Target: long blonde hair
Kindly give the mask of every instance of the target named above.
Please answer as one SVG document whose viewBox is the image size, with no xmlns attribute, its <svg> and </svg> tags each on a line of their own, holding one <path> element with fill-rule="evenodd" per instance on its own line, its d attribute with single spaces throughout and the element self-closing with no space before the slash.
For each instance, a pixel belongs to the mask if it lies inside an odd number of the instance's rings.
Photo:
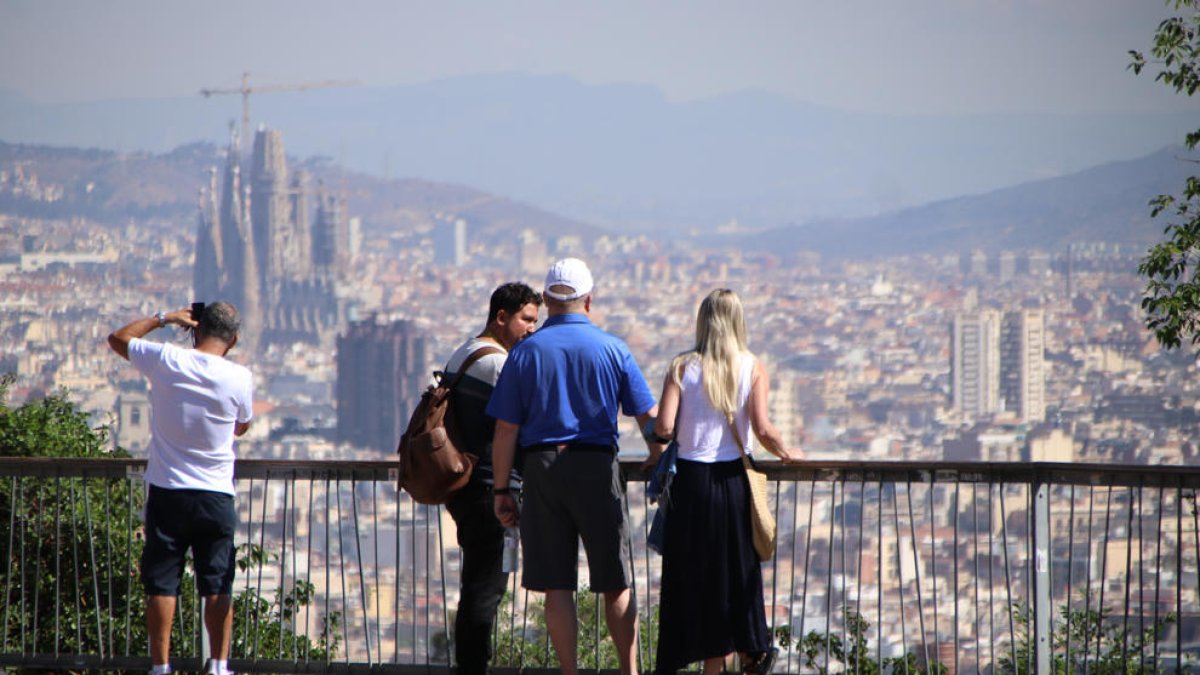
<svg viewBox="0 0 1200 675">
<path fill-rule="evenodd" d="M 738 356 L 748 351 L 743 308 L 737 293 L 729 289 L 719 289 L 712 292 L 702 301 L 697 315 L 695 349 L 677 356 L 672 365 L 672 371 L 676 384 L 680 383 L 683 369 L 688 362 L 696 361 L 700 363 L 705 391 L 714 409 L 727 415 L 736 413 L 738 406 Z"/>
</svg>

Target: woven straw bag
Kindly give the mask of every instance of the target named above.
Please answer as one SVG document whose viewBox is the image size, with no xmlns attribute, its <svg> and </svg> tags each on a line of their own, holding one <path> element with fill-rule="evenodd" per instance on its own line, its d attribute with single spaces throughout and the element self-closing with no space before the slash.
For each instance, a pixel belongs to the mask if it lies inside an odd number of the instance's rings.
<svg viewBox="0 0 1200 675">
<path fill-rule="evenodd" d="M 732 415 L 727 415 L 727 422 L 741 453 L 742 462 L 744 467 L 751 499 L 750 513 L 751 517 L 753 544 L 760 561 L 772 560 L 775 554 L 777 529 L 775 518 L 771 510 L 767 492 L 767 475 L 757 468 L 748 454 L 733 422 Z"/>
</svg>

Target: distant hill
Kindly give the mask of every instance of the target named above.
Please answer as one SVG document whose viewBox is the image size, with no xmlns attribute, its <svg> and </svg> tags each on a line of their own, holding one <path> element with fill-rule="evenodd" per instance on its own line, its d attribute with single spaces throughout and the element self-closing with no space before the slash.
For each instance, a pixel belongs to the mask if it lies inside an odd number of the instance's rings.
<svg viewBox="0 0 1200 675">
<path fill-rule="evenodd" d="M 759 230 L 756 234 L 698 237 L 701 244 L 785 252 L 806 250 L 837 257 L 1036 248 L 1061 251 L 1069 242 L 1098 241 L 1144 245 L 1159 239 L 1167 221 L 1150 219 L 1146 202 L 1160 193 L 1177 193 L 1197 166 L 1179 159 L 1186 151 L 1174 146 L 1134 160 L 1113 162 L 1062 177 L 1039 180 L 978 195 L 954 198 L 868 218 L 817 220 L 798 225 Z M 62 198 L 46 203 L 0 189 L 0 213 L 62 218 L 80 216 L 119 226 L 133 220 L 154 220 L 194 227 L 198 190 L 207 183 L 209 168 L 224 166 L 224 151 L 211 143 L 190 144 L 164 154 L 130 153 L 0 143 L 0 173 L 17 168 L 36 176 L 40 185 L 62 185 Z M 324 157 L 291 162 L 291 170 L 302 168 L 311 173 L 314 192 L 318 181 L 347 197 L 352 215 L 361 216 L 367 232 L 407 229 L 428 221 L 439 213 L 468 219 L 482 238 L 506 238 L 527 227 L 552 237 L 573 233 L 588 238 L 603 232 L 597 227 L 466 186 L 415 179 L 384 179 L 345 170 Z"/>
<path fill-rule="evenodd" d="M 54 218 L 85 217 L 104 223 L 122 223 L 132 219 L 176 219 L 194 216 L 197 190 L 206 183 L 207 168 L 216 154 L 215 146 L 199 144 L 164 155 L 152 155 L 148 153 L 117 153 L 103 150 L 24 145 L 0 143 L 0 172 L 15 173 L 18 169 L 42 186 L 62 186 L 62 195 L 52 201 L 37 199 L 26 192 L 7 189 L 0 191 L 0 211 L 13 214 Z"/>
<path fill-rule="evenodd" d="M 57 218 L 84 217 L 106 224 L 122 225 L 131 219 L 166 221 L 194 227 L 199 189 L 207 185 L 210 168 L 223 169 L 226 151 L 210 143 L 193 143 L 163 154 L 139 153 L 0 143 L 0 172 L 14 173 L 18 166 L 24 174 L 36 176 L 39 185 L 61 185 L 63 194 L 51 202 L 0 189 L 0 213 Z M 342 169 L 326 159 L 318 158 L 301 162 L 289 160 L 291 170 L 303 168 L 312 175 L 314 195 L 317 181 L 324 181 L 330 190 L 347 195 L 350 214 L 361 217 L 368 231 L 410 226 L 439 212 L 465 218 L 484 236 L 507 236 L 527 227 L 546 233 L 592 236 L 599 232 L 596 228 L 540 209 L 464 186 L 420 180 L 385 180 Z"/>
<path fill-rule="evenodd" d="M 1170 147 L 1135 160 L 1110 163 L 1063 177 L 1034 181 L 992 192 L 946 200 L 870 218 L 816 221 L 796 226 L 774 228 L 742 240 L 750 247 L 765 250 L 812 250 L 828 256 L 872 256 L 890 254 L 1038 248 L 1051 251 L 1062 250 L 1070 242 L 1098 241 L 1145 245 L 1161 238 L 1167 215 L 1152 220 L 1147 203 L 1158 194 L 1178 194 L 1186 177 L 1198 171 L 1196 164 L 1180 160 L 1186 153 L 1181 147 Z"/>
<path fill-rule="evenodd" d="M 1196 114 L 912 116 L 862 113 L 833 109 L 762 91 L 748 90 L 695 101 L 672 101 L 652 86 L 620 84 L 589 85 L 566 76 L 500 74 L 461 77 L 404 86 L 342 88 L 254 95 L 252 119 L 283 131 L 289 150 L 299 156 L 328 155 L 352 170 L 382 177 L 412 177 L 470 186 L 582 220 L 608 226 L 678 233 L 735 219 L 753 228 L 825 217 L 858 217 L 1066 174 L 1103 163 L 1139 156 L 1180 139 L 1195 126 Z M 42 104 L 0 90 L 0 140 L 160 152 L 201 139 L 222 142 L 227 121 L 240 115 L 237 96 Z"/>
</svg>

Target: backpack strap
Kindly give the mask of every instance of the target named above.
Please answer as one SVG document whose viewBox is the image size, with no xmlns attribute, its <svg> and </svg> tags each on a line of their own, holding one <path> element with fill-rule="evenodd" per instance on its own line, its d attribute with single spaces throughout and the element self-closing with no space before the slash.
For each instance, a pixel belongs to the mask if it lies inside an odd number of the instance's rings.
<svg viewBox="0 0 1200 675">
<path fill-rule="evenodd" d="M 465 375 L 470 366 L 484 356 L 494 353 L 504 353 L 499 347 L 483 346 L 471 353 L 464 361 L 458 370 L 454 378 L 446 388 L 453 390 Z"/>
</svg>

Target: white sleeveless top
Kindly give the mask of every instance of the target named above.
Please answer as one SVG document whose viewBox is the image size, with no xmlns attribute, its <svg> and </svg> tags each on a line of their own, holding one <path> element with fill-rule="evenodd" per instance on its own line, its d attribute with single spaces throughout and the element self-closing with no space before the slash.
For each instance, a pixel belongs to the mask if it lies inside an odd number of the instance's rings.
<svg viewBox="0 0 1200 675">
<path fill-rule="evenodd" d="M 681 379 L 680 415 L 675 436 L 679 445 L 679 458 L 698 462 L 709 463 L 739 459 L 739 450 L 737 442 L 731 433 L 724 414 L 712 407 L 702 383 L 702 370 L 698 360 L 693 360 L 685 366 Z M 739 358 L 738 390 L 737 394 L 738 410 L 734 417 L 734 423 L 748 453 L 752 451 L 753 443 L 750 427 L 750 419 L 747 402 L 750 392 L 755 360 L 750 353 L 742 353 Z"/>
</svg>

